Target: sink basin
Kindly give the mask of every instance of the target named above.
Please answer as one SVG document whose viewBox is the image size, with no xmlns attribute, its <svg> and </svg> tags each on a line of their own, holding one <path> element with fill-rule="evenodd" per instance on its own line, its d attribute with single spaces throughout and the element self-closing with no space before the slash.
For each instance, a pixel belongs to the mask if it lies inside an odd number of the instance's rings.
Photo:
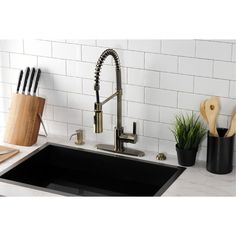
<svg viewBox="0 0 236 236">
<path fill-rule="evenodd" d="M 11 183 L 48 192 L 57 193 L 61 195 L 82 196 L 160 196 L 176 179 L 186 168 L 155 163 L 114 154 L 108 154 L 76 148 L 51 143 L 47 143 L 29 155 L 19 164 L 0 176 L 0 181 Z"/>
</svg>

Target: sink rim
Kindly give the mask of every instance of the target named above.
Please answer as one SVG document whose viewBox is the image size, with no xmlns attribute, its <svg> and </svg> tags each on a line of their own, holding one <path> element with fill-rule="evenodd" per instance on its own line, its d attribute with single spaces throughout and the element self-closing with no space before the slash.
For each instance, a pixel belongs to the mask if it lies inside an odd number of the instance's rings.
<svg viewBox="0 0 236 236">
<path fill-rule="evenodd" d="M 0 177 L 0 182 L 6 183 L 32 189 L 64 196 L 75 196 L 79 197 L 82 195 L 77 195 L 57 190 L 50 189 L 29 184 L 7 179 L 1 178 L 2 174 L 3 175 L 14 168 L 30 158 L 41 151 L 47 147 L 52 145 L 53 146 L 70 149 L 77 151 L 87 152 L 97 154 L 97 153 L 106 156 L 114 157 L 124 159 L 155 165 L 166 167 L 174 168 L 177 170 L 169 179 L 153 196 L 161 196 L 175 181 L 184 171 L 186 168 L 181 166 L 177 166 L 169 164 L 162 163 L 149 161 L 150 160 L 145 160 L 131 156 L 119 154 L 116 154 L 98 150 L 92 150 L 84 148 L 71 146 L 65 144 L 61 144 L 52 142 L 46 142 L 41 146 L 36 149 L 12 165 L 1 172 Z M 106 197 L 110 197 L 108 196 L 103 196 Z M 130 196 L 133 197 L 135 196 Z"/>
</svg>

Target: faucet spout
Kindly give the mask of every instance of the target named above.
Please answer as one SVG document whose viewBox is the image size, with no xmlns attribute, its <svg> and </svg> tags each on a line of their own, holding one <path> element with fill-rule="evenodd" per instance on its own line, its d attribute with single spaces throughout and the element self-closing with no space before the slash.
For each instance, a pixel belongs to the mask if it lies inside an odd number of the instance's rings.
<svg viewBox="0 0 236 236">
<path fill-rule="evenodd" d="M 124 153 L 137 156 L 143 156 L 144 154 L 143 152 L 136 150 L 131 150 L 124 147 L 124 143 L 136 143 L 137 139 L 136 132 L 132 134 L 123 133 L 125 132 L 122 126 L 122 92 L 121 73 L 121 69 L 120 64 L 119 57 L 115 50 L 111 49 L 106 49 L 100 56 L 96 65 L 95 72 L 95 82 L 94 89 L 96 93 L 96 101 L 94 105 L 94 113 L 95 111 L 94 119 L 95 133 L 103 133 L 103 115 L 102 106 L 113 98 L 117 96 L 117 124 L 115 128 L 115 141 L 114 146 L 106 145 L 97 145 L 97 148 L 101 149 L 115 152 Z M 116 92 L 110 96 L 101 103 L 99 94 L 100 86 L 100 74 L 102 66 L 105 60 L 108 56 L 112 56 L 115 62 L 116 78 Z"/>
</svg>

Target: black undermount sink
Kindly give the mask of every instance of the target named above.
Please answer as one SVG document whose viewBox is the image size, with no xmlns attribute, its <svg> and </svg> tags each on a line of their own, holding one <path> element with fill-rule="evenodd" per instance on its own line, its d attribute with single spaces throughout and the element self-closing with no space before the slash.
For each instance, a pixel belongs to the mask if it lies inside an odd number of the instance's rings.
<svg viewBox="0 0 236 236">
<path fill-rule="evenodd" d="M 0 181 L 11 183 L 48 192 L 57 193 L 62 195 L 97 196 L 160 196 L 176 179 L 183 172 L 185 168 L 181 167 L 159 164 L 113 154 L 108 154 L 80 149 L 51 143 L 47 143 L 29 155 L 19 164 L 7 172 L 0 176 Z"/>
</svg>

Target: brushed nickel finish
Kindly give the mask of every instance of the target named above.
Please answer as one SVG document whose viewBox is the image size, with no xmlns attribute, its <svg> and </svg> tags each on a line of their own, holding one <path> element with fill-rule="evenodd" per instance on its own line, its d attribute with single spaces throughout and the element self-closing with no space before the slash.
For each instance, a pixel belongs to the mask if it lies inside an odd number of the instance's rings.
<svg viewBox="0 0 236 236">
<path fill-rule="evenodd" d="M 83 130 L 81 129 L 79 129 L 75 131 L 77 132 L 71 135 L 69 140 L 71 140 L 72 137 L 76 135 L 77 139 L 75 142 L 76 145 L 80 145 L 84 144 L 83 139 Z"/>
<path fill-rule="evenodd" d="M 142 151 L 134 150 L 124 147 L 124 143 L 137 143 L 136 124 L 134 121 L 133 125 L 133 133 L 124 133 L 124 129 L 122 126 L 122 91 L 121 74 L 120 63 L 118 55 L 114 49 L 108 49 L 103 52 L 98 60 L 95 70 L 95 82 L 94 89 L 96 93 L 96 101 L 94 105 L 94 113 L 95 111 L 94 120 L 94 129 L 95 133 L 103 133 L 103 117 L 102 106 L 115 97 L 117 97 L 117 122 L 114 133 L 115 137 L 114 138 L 114 146 L 110 145 L 100 144 L 96 148 L 108 151 L 136 156 L 144 156 L 144 153 Z M 112 56 L 114 58 L 116 70 L 116 92 L 110 96 L 102 102 L 100 102 L 99 89 L 100 91 L 100 74 L 102 66 L 105 60 L 108 56 Z"/>
<path fill-rule="evenodd" d="M 157 154 L 156 158 L 158 159 L 156 160 L 166 160 L 166 155 L 164 153 L 161 153 Z"/>
<path fill-rule="evenodd" d="M 122 152 L 121 150 L 120 152 L 115 150 L 115 146 L 114 145 L 102 144 L 98 144 L 96 147 L 101 150 L 107 151 L 115 153 L 118 153 L 126 155 L 138 156 L 141 157 L 145 155 L 145 153 L 141 151 L 129 148 L 125 148 Z"/>
</svg>

